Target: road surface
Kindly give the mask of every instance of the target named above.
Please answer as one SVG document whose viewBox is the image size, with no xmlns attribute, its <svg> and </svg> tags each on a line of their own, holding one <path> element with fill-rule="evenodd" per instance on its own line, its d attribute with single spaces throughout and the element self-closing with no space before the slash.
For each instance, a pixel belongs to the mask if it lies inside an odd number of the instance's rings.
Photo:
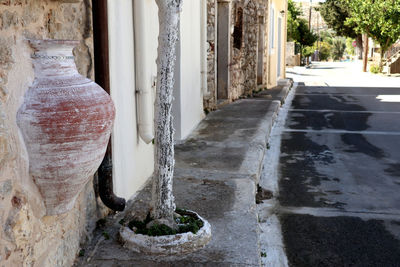
<svg viewBox="0 0 400 267">
<path fill-rule="evenodd" d="M 318 63 L 307 69 L 299 67 L 288 70 L 288 74 L 298 85 L 287 113 L 286 121 L 282 127 L 280 138 L 281 142 L 278 169 L 279 194 L 276 215 L 279 219 L 285 251 L 289 265 L 296 266 L 400 266 L 400 78 L 387 77 L 360 72 L 362 66 L 358 63 Z"/>
</svg>

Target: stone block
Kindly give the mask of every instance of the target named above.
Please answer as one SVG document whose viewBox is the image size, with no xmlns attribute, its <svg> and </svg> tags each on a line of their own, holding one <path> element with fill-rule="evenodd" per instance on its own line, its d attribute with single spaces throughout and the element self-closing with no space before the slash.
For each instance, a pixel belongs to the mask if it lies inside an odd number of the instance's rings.
<svg viewBox="0 0 400 267">
<path fill-rule="evenodd" d="M 17 26 L 19 21 L 19 20 L 17 12 L 11 12 L 7 10 L 6 10 L 1 14 L 2 24 L 1 29 L 7 29 L 13 26 Z"/>
<path fill-rule="evenodd" d="M 8 91 L 6 87 L 6 86 L 8 79 L 8 78 L 5 71 L 0 69 L 0 101 L 3 98 L 7 95 L 8 95 Z"/>
<path fill-rule="evenodd" d="M 7 94 L 8 96 L 8 91 L 6 87 L 1 85 L 0 86 L 0 97 L 1 101 Z"/>
<path fill-rule="evenodd" d="M 52 0 L 53 2 L 68 3 L 78 3 L 84 1 L 82 0 Z"/>
<path fill-rule="evenodd" d="M 10 40 L 4 38 L 0 38 L 0 67 L 4 69 L 10 69 L 13 63 L 14 63 L 13 54 L 11 46 L 12 45 Z M 4 81 L 5 74 L 6 73 L 2 72 L 2 78 Z"/>
<path fill-rule="evenodd" d="M 3 199 L 9 195 L 12 191 L 13 187 L 12 182 L 12 180 L 8 179 L 8 180 L 0 182 L 0 198 Z"/>
<path fill-rule="evenodd" d="M 5 115 L 3 114 L 2 113 L 2 106 L 0 102 L 0 171 L 4 165 L 5 160 L 6 160 L 9 158 L 10 154 L 10 148 L 9 143 L 8 136 L 4 122 L 2 118 Z"/>
<path fill-rule="evenodd" d="M 84 76 L 89 78 L 92 67 L 92 60 L 89 48 L 86 44 L 82 43 L 74 49 L 75 62 L 79 73 Z"/>
<path fill-rule="evenodd" d="M 4 85 L 6 84 L 8 79 L 7 78 L 6 72 L 5 71 L 0 69 L 0 85 Z"/>
<path fill-rule="evenodd" d="M 0 0 L 0 5 L 11 6 L 23 5 L 22 4 L 23 1 L 21 0 Z"/>
<path fill-rule="evenodd" d="M 30 25 L 28 24 L 34 23 L 38 21 L 39 17 L 43 15 L 43 11 L 40 4 L 40 1 L 29 1 L 28 7 L 24 8 L 21 19 L 21 23 L 25 26 Z"/>
</svg>

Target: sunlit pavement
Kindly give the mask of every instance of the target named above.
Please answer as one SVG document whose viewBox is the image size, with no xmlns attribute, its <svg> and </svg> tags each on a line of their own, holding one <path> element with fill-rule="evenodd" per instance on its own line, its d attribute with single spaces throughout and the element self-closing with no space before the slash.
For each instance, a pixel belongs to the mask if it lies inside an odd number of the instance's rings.
<svg viewBox="0 0 400 267">
<path fill-rule="evenodd" d="M 287 75 L 298 84 L 292 103 L 288 110 L 287 118 L 281 134 L 281 150 L 278 173 L 279 183 L 279 204 L 278 215 L 282 228 L 283 239 L 289 264 L 293 266 L 400 266 L 400 77 L 388 77 L 361 72 L 361 62 L 347 63 L 315 63 L 311 68 L 297 67 L 289 69 Z"/>
<path fill-rule="evenodd" d="M 384 75 L 367 73 L 362 72 L 362 61 L 356 61 L 354 62 L 313 62 L 310 68 L 300 67 L 287 68 L 287 76 L 299 81 L 304 82 L 308 85 L 341 86 L 370 87 L 370 86 L 385 87 L 400 87 L 400 74 L 394 75 L 398 77 L 389 77 Z"/>
</svg>

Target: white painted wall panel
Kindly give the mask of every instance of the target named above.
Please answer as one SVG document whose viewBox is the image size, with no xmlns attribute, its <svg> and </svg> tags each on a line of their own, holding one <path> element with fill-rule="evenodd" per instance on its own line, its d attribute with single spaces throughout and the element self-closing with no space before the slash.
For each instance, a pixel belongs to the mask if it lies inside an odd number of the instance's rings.
<svg viewBox="0 0 400 267">
<path fill-rule="evenodd" d="M 175 92 L 175 100 L 174 105 L 180 105 L 174 108 L 174 115 L 178 118 L 175 124 L 176 132 L 175 139 L 185 139 L 190 133 L 204 117 L 203 106 L 203 97 L 201 87 L 201 60 L 200 62 L 201 48 L 200 38 L 201 30 L 201 1 L 185 1 L 183 5 L 180 28 L 181 32 L 180 39 L 180 52 L 177 58 L 177 63 L 181 65 L 177 68 L 181 71 L 177 77 L 179 80 L 175 89 L 180 91 L 179 93 Z"/>
<path fill-rule="evenodd" d="M 133 0 L 108 0 L 108 6 L 110 61 L 110 75 L 111 95 L 114 101 L 116 108 L 116 120 L 114 126 L 113 137 L 113 164 L 114 186 L 115 193 L 119 196 L 126 198 L 130 198 L 138 189 L 140 189 L 153 172 L 154 158 L 153 153 L 154 149 L 153 144 L 146 145 L 139 137 L 137 129 L 135 87 L 135 68 L 134 45 Z M 153 0 L 139 0 L 146 1 L 149 7 L 144 17 L 145 19 L 144 23 L 148 23 L 148 34 L 145 39 L 148 40 L 150 57 L 152 61 L 151 67 L 155 74 L 156 68 L 155 63 L 158 31 L 157 12 L 157 8 Z"/>
</svg>

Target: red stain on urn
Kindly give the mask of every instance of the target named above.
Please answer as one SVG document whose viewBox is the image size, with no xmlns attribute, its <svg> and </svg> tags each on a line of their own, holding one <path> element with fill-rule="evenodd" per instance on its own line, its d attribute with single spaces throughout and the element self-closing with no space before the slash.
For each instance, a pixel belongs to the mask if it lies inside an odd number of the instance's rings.
<svg viewBox="0 0 400 267">
<path fill-rule="evenodd" d="M 72 50 L 79 42 L 71 41 L 44 40 L 30 42 L 35 51 L 34 59 L 35 79 L 33 84 L 26 93 L 24 102 L 17 114 L 17 121 L 23 135 L 29 156 L 29 166 L 30 172 L 44 199 L 48 215 L 60 214 L 66 212 L 72 208 L 78 195 L 90 178 L 95 172 L 103 159 L 111 132 L 115 114 L 115 108 L 109 95 L 99 86 L 92 81 L 80 75 L 77 70 L 72 55 Z"/>
</svg>

